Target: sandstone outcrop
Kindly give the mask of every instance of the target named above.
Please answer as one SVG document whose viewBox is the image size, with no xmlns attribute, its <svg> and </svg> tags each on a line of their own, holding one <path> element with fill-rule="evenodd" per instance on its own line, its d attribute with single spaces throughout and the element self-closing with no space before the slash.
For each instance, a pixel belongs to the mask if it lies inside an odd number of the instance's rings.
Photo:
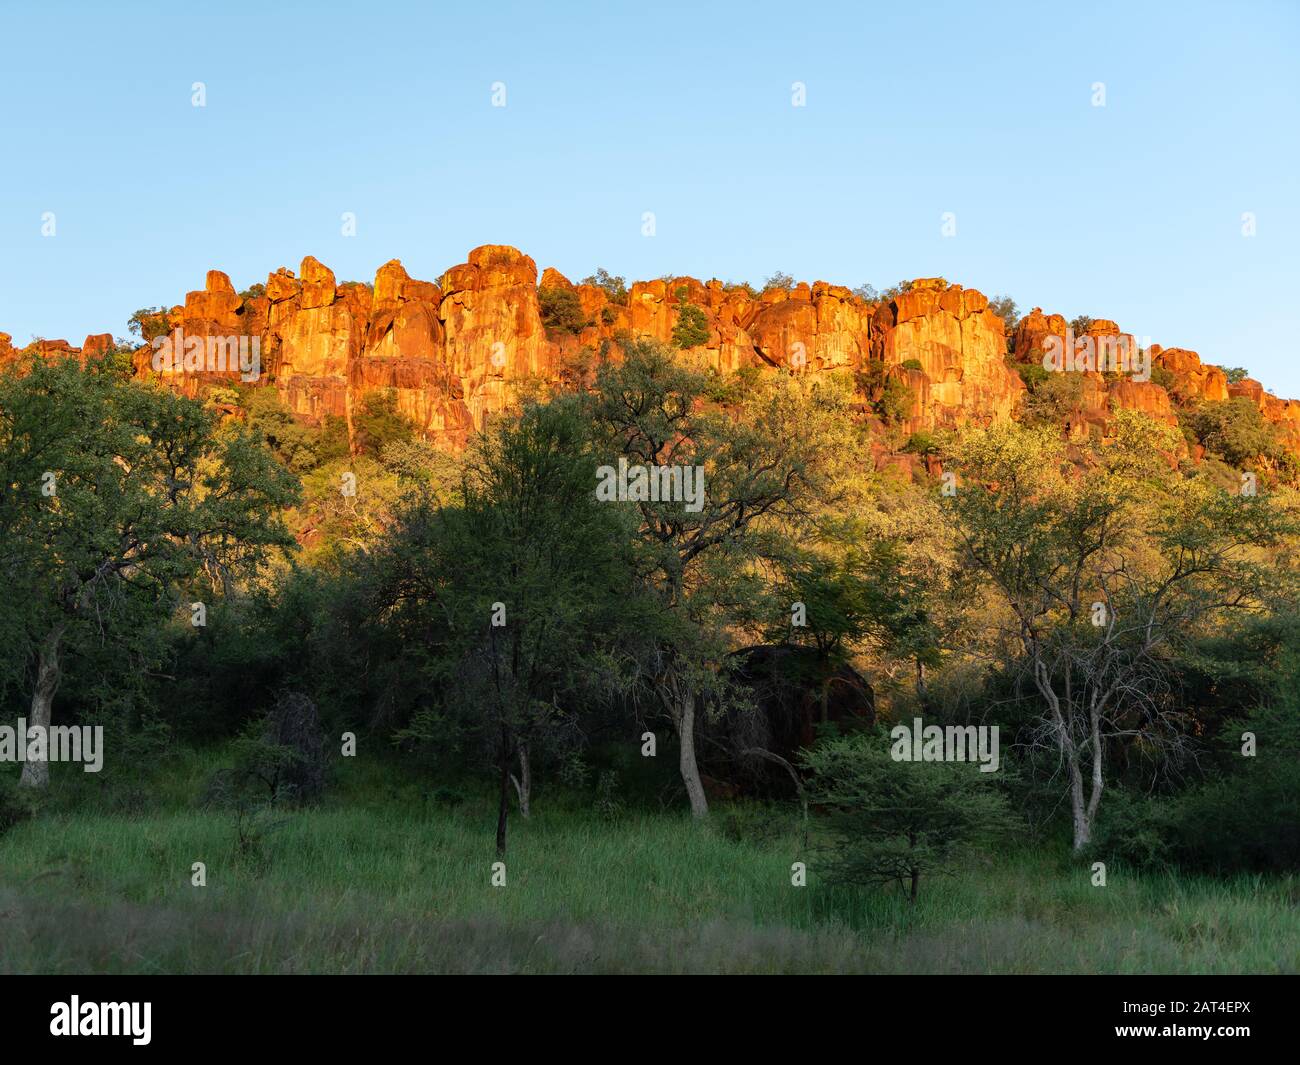
<svg viewBox="0 0 1300 1065">
<path fill-rule="evenodd" d="M 281 267 L 243 296 L 222 271 L 208 271 L 202 289 L 187 293 L 182 304 L 146 318 L 144 335 L 247 339 L 258 356 L 258 383 L 274 385 L 292 411 L 306 417 L 338 416 L 350 420 L 370 395 L 387 394 L 425 437 L 456 448 L 493 413 L 507 408 L 528 380 L 556 381 L 576 363 L 617 356 L 625 337 L 650 338 L 672 345 L 688 308 L 698 343 L 682 355 L 725 372 L 747 367 L 781 368 L 798 373 L 846 372 L 864 389 L 892 380 L 906 384 L 909 405 L 900 428 L 906 433 L 1006 420 L 1014 415 L 1027 390 L 1015 366 L 1040 364 L 1052 336 L 1064 341 L 1074 332 L 1063 316 L 1033 308 L 1010 334 L 983 294 L 939 278 L 918 279 L 892 298 L 869 302 L 845 287 L 819 281 L 756 293 L 750 288 L 685 277 L 636 282 L 623 294 L 594 284 L 575 283 L 552 267 L 539 274 L 534 260 L 509 245 L 484 245 L 434 281 L 413 279 L 397 259 L 380 266 L 372 284 L 339 282 L 331 269 L 311 255 L 295 271 Z M 1072 439 L 1105 432 L 1115 409 L 1137 409 L 1169 424 L 1177 424 L 1175 405 L 1245 396 L 1279 429 L 1284 440 L 1300 454 L 1300 402 L 1278 400 L 1251 379 L 1230 386 L 1221 368 L 1203 363 L 1194 351 L 1150 346 L 1153 381 L 1091 368 L 1084 373 L 1081 399 L 1063 429 Z M 239 367 L 191 372 L 180 364 L 162 372 L 167 383 L 188 395 L 239 382 Z M 1102 343 L 1134 339 L 1109 320 L 1092 320 L 1081 335 Z M 562 290 L 566 320 L 545 319 L 538 290 Z M 39 340 L 22 350 L 39 354 L 76 353 L 66 341 Z M 80 350 L 85 358 L 111 349 L 111 334 L 89 336 Z M 0 333 L 0 364 L 20 355 L 7 334 Z M 137 372 L 153 374 L 150 346 L 135 352 Z"/>
</svg>

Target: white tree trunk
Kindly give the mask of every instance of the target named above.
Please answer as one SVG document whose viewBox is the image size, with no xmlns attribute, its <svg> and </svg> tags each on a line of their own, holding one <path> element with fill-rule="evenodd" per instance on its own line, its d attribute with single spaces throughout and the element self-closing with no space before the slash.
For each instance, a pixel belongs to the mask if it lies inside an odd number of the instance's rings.
<svg viewBox="0 0 1300 1065">
<path fill-rule="evenodd" d="M 19 786 L 31 788 L 46 788 L 49 781 L 48 752 L 48 731 L 51 721 L 53 701 L 61 679 L 58 657 L 59 646 L 64 629 L 64 625 L 58 625 L 43 642 L 39 654 L 37 680 L 32 699 L 28 727 L 38 726 L 46 730 L 45 758 L 33 761 L 30 757 L 24 762 Z"/>
<path fill-rule="evenodd" d="M 679 768 L 687 792 L 694 818 L 705 818 L 709 810 L 696 759 L 694 740 L 695 716 L 695 694 L 689 690 L 681 700 L 676 714 L 680 745 Z"/>
<path fill-rule="evenodd" d="M 525 819 L 530 818 L 531 790 L 531 769 L 528 746 L 524 743 L 520 743 L 519 752 L 520 773 L 518 777 L 511 775 L 511 779 L 515 787 L 519 804 L 520 815 Z"/>
</svg>

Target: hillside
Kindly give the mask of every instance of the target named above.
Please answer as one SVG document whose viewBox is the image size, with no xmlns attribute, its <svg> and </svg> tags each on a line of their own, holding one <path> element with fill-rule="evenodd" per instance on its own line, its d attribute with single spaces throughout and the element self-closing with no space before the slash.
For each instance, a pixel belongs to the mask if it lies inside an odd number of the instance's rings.
<svg viewBox="0 0 1300 1065">
<path fill-rule="evenodd" d="M 1051 401 L 1070 440 L 1106 434 L 1115 409 L 1138 409 L 1172 425 L 1197 405 L 1243 398 L 1270 424 L 1277 454 L 1300 456 L 1300 401 L 1277 399 L 1251 378 L 1230 382 L 1222 368 L 1204 362 L 1195 351 L 1150 344 L 1138 359 L 1138 342 L 1113 321 L 1093 319 L 1077 339 L 1064 317 L 1035 308 L 1010 331 L 983 293 L 935 278 L 914 280 L 881 299 L 868 300 L 846 287 L 819 281 L 765 290 L 686 277 L 622 283 L 618 278 L 577 285 L 552 268 L 539 274 L 533 259 L 512 247 L 486 244 L 434 282 L 412 279 L 397 259 L 380 266 L 372 283 L 338 282 L 332 270 L 309 255 L 296 272 L 282 267 L 241 295 L 222 271 L 209 271 L 203 288 L 186 294 L 183 303 L 137 318 L 144 341 L 134 357 L 138 374 L 152 373 L 155 348 L 166 338 L 258 338 L 259 384 L 273 384 L 290 410 L 309 418 L 350 417 L 355 404 L 370 392 L 389 391 L 420 434 L 454 448 L 514 399 L 522 382 L 580 377 L 596 360 L 617 351 L 620 337 L 652 337 L 688 351 L 722 373 L 756 366 L 814 373 L 842 370 L 857 372 L 865 415 L 885 415 L 900 438 L 973 422 L 987 425 L 1017 416 L 1031 384 L 1044 378 L 1043 355 L 1055 341 L 1072 348 L 1096 341 L 1104 364 L 1106 344 L 1132 352 L 1117 372 L 1081 371 L 1076 386 Z M 160 376 L 188 396 L 240 378 L 238 369 L 187 369 L 179 362 Z M 23 351 L 95 354 L 115 346 L 112 333 L 88 336 L 79 350 L 63 340 L 36 340 Z M 0 333 L 0 365 L 21 355 L 8 334 Z M 1196 460 L 1204 451 L 1192 437 L 1189 450 Z M 874 461 L 889 463 L 888 449 L 880 449 Z"/>
</svg>

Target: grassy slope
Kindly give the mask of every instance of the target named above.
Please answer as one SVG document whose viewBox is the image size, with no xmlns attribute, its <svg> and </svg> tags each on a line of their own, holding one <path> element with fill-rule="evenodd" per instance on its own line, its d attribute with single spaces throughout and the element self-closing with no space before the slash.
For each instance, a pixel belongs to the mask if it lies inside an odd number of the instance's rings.
<svg viewBox="0 0 1300 1065">
<path fill-rule="evenodd" d="M 707 830 L 676 814 L 627 813 L 612 822 L 547 795 L 530 823 L 513 818 L 506 888 L 490 886 L 494 811 L 485 797 L 448 808 L 429 799 L 426 788 L 376 762 L 348 761 L 327 804 L 315 810 L 286 813 L 258 844 L 240 849 L 232 816 L 197 809 L 192 802 L 213 758 L 176 756 L 148 787 L 105 789 L 105 783 L 72 772 L 56 778 L 52 807 L 0 838 L 0 972 L 746 971 L 1003 972 L 1300 972 L 1300 883 L 1293 879 L 1219 881 L 1136 874 L 1111 866 L 1107 888 L 1092 888 L 1089 869 L 1056 849 L 1018 850 L 969 866 L 960 876 L 923 882 L 920 903 L 911 910 L 893 890 L 836 888 L 821 883 L 793 818 L 745 808 L 719 809 Z M 791 887 L 790 864 L 801 859 L 810 863 L 809 887 Z M 191 862 L 207 863 L 208 887 L 190 887 Z"/>
</svg>

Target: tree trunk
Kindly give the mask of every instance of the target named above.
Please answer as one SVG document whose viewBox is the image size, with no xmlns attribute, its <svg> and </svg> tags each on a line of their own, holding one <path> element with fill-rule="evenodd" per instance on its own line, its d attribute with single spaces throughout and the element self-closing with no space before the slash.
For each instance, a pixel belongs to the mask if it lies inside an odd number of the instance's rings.
<svg viewBox="0 0 1300 1065">
<path fill-rule="evenodd" d="M 24 763 L 20 780 L 20 786 L 32 788 L 44 788 L 48 786 L 49 778 L 48 756 L 49 752 L 48 731 L 51 721 L 53 700 L 62 678 L 58 658 L 59 647 L 65 626 L 61 624 L 54 629 L 42 644 L 39 654 L 37 679 L 32 699 L 28 727 L 38 726 L 46 730 L 45 758 L 37 761 L 27 759 Z"/>
<path fill-rule="evenodd" d="M 501 739 L 499 797 L 499 803 L 496 839 L 496 849 L 499 857 L 505 857 L 507 842 L 507 827 L 509 806 L 510 766 L 511 754 L 507 731 L 503 725 Z"/>
<path fill-rule="evenodd" d="M 1085 806 L 1083 790 L 1083 779 L 1078 763 L 1077 754 L 1072 747 L 1067 754 L 1067 762 L 1070 779 L 1070 793 L 1073 828 L 1073 849 L 1076 853 L 1084 849 L 1090 841 L 1091 831 L 1091 819 Z"/>
<path fill-rule="evenodd" d="M 519 804 L 520 815 L 525 819 L 530 818 L 531 782 L 531 770 L 529 750 L 527 744 L 521 742 L 519 749 L 520 774 L 517 778 L 512 775 L 511 779 L 515 787 Z"/>
<path fill-rule="evenodd" d="M 699 772 L 694 745 L 695 710 L 695 693 L 688 691 L 680 702 L 676 716 L 680 745 L 679 765 L 681 776 L 687 791 L 692 813 L 695 818 L 705 818 L 708 814 L 708 805 Z"/>
<path fill-rule="evenodd" d="M 918 867 L 913 867 L 910 871 L 910 885 L 909 904 L 915 904 L 917 900 L 918 894 L 919 877 L 920 871 Z"/>
</svg>

